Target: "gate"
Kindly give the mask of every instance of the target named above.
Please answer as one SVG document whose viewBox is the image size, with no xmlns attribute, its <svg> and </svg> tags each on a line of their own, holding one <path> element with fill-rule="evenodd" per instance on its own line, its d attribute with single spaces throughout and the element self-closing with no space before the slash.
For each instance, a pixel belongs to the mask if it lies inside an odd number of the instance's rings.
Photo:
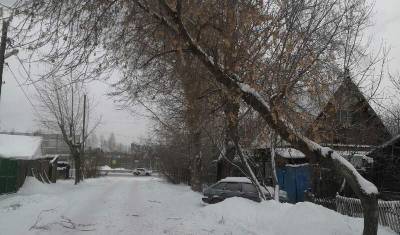
<svg viewBox="0 0 400 235">
<path fill-rule="evenodd" d="M 286 191 L 288 198 L 289 202 L 293 203 L 300 202 L 304 201 L 304 192 L 310 188 L 310 168 L 308 164 L 295 165 L 291 165 L 287 164 L 285 167 L 277 169 L 277 175 L 279 184 L 281 189 Z"/>
<path fill-rule="evenodd" d="M 17 180 L 18 162 L 14 160 L 4 159 L 0 159 L 0 194 L 15 192 L 17 191 Z"/>
</svg>

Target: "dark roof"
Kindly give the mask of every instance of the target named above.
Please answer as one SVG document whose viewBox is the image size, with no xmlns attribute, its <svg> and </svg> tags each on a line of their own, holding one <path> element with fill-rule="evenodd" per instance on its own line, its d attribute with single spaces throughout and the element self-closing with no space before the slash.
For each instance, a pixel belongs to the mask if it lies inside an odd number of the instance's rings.
<svg viewBox="0 0 400 235">
<path fill-rule="evenodd" d="M 307 129 L 311 128 L 311 126 L 321 118 L 325 111 L 327 111 L 328 106 L 334 104 L 337 99 L 342 95 L 342 91 L 347 88 L 355 92 L 351 95 L 356 95 L 360 100 L 368 106 L 367 112 L 369 112 L 371 116 L 374 116 L 378 118 L 382 125 L 385 130 L 381 130 L 384 132 L 388 133 L 389 136 L 391 136 L 390 132 L 388 131 L 381 118 L 374 110 L 370 105 L 368 101 L 360 90 L 359 88 L 354 82 L 348 74 L 342 79 L 342 81 L 340 85 L 333 88 L 333 94 L 328 100 L 323 107 L 319 112 L 319 113 L 312 122 L 312 123 Z"/>
</svg>

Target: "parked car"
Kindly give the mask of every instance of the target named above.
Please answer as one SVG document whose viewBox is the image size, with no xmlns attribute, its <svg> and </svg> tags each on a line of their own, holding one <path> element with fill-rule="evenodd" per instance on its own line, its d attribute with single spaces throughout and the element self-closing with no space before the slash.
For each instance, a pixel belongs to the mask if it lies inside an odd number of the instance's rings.
<svg viewBox="0 0 400 235">
<path fill-rule="evenodd" d="M 281 189 L 280 191 L 279 189 L 279 201 L 282 202 L 289 202 L 287 194 L 287 192 Z M 264 194 L 268 194 L 268 196 L 274 197 L 274 188 L 271 186 L 266 186 L 266 188 L 263 188 L 263 190 Z"/>
<path fill-rule="evenodd" d="M 241 197 L 249 199 L 257 202 L 261 201 L 256 188 L 248 178 L 244 177 L 228 177 L 221 180 L 207 188 L 203 191 L 204 197 L 201 199 L 205 202 L 210 204 L 219 202 L 231 197 Z"/>
<path fill-rule="evenodd" d="M 139 176 L 149 176 L 153 173 L 152 172 L 151 170 L 148 170 L 144 168 L 136 168 L 133 172 L 134 175 Z"/>
</svg>

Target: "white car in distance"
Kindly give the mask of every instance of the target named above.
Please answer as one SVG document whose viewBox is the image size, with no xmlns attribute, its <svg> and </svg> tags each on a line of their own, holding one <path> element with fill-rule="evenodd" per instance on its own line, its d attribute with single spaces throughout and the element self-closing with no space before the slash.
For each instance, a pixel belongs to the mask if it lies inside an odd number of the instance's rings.
<svg viewBox="0 0 400 235">
<path fill-rule="evenodd" d="M 147 170 L 146 168 L 136 168 L 133 172 L 134 175 L 139 176 L 151 176 L 152 172 L 151 170 Z"/>
</svg>

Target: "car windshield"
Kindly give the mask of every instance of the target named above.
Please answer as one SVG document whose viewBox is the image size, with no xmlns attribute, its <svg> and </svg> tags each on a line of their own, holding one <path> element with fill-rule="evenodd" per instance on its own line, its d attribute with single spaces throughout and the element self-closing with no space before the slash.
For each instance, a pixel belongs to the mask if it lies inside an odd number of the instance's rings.
<svg viewBox="0 0 400 235">
<path fill-rule="evenodd" d="M 242 186 L 242 191 L 244 192 L 257 193 L 257 190 L 253 184 L 245 183 L 243 183 Z"/>
<path fill-rule="evenodd" d="M 218 189 L 223 190 L 225 188 L 226 184 L 227 183 L 219 183 L 213 186 L 214 189 Z"/>
<path fill-rule="evenodd" d="M 226 182 L 226 186 L 225 189 L 231 191 L 241 191 L 241 187 L 240 183 L 234 182 L 228 182 L 227 184 Z"/>
</svg>

